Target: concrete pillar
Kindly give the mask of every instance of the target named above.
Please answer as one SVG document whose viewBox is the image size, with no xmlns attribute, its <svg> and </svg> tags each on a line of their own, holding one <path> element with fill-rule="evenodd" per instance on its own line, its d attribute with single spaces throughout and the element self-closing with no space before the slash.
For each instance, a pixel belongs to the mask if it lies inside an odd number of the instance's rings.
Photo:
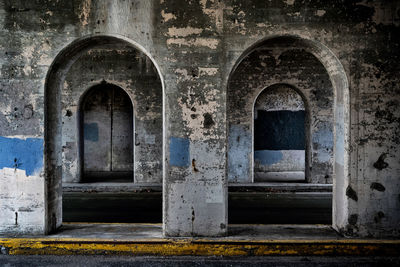
<svg viewBox="0 0 400 267">
<path fill-rule="evenodd" d="M 217 38 L 202 38 L 199 29 L 191 29 L 192 33 L 198 41 L 191 43 L 180 37 L 173 37 L 166 40 L 169 50 L 169 57 L 175 59 L 168 64 L 165 82 L 166 88 L 165 125 L 165 150 L 164 203 L 163 215 L 164 231 L 165 236 L 211 236 L 224 235 L 227 230 L 227 195 L 225 157 L 226 146 L 225 139 L 226 134 L 225 115 L 225 88 L 222 84 L 220 69 L 221 47 L 221 41 Z M 180 33 L 177 29 L 177 34 L 187 35 L 187 32 Z"/>
<path fill-rule="evenodd" d="M 175 71 L 176 79 L 167 80 L 166 111 L 166 126 L 166 153 L 164 185 L 164 235 L 169 236 L 213 236 L 226 234 L 227 228 L 227 193 L 225 173 L 225 146 L 224 93 L 220 86 L 220 80 L 213 72 L 208 69 L 202 72 L 195 68 L 195 78 L 190 72 L 188 66 L 176 66 Z"/>
</svg>

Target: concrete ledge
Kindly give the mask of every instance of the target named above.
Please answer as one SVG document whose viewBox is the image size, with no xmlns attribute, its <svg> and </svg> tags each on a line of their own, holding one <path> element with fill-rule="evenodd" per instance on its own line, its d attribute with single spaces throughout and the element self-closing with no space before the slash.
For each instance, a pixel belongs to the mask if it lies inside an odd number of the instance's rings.
<svg viewBox="0 0 400 267">
<path fill-rule="evenodd" d="M 322 184 L 300 183 L 285 183 L 259 182 L 254 183 L 230 183 L 228 188 L 229 192 L 332 192 L 332 184 Z"/>
<path fill-rule="evenodd" d="M 283 192 L 332 192 L 332 184 L 318 184 L 287 182 L 286 183 L 280 182 L 256 182 L 254 183 L 229 183 L 228 188 L 229 192 L 246 191 L 261 191 L 272 192 L 276 191 Z M 126 192 L 132 193 L 151 192 L 162 192 L 162 186 L 159 184 L 146 184 L 124 183 L 63 183 L 63 192 L 86 192 L 90 193 L 103 192 L 119 192 L 117 193 Z"/>
<path fill-rule="evenodd" d="M 136 183 L 63 183 L 63 192 L 86 192 L 90 193 L 101 192 L 138 192 L 136 193 L 145 192 L 162 192 L 162 184 L 154 184 L 142 183 L 144 184 Z"/>
<path fill-rule="evenodd" d="M 18 255 L 74 255 L 78 254 L 89 255 L 127 255 L 176 256 L 181 255 L 204 256 L 270 256 L 274 255 L 287 256 L 340 256 L 348 255 L 367 256 L 398 256 L 398 251 L 400 251 L 400 240 L 356 240 L 352 239 L 344 240 L 258 240 L 254 241 L 250 240 L 182 239 L 148 239 L 129 241 L 108 240 L 100 239 L 60 238 L 55 239 L 39 238 L 4 238 L 0 240 L 1 251 L 3 254 Z"/>
<path fill-rule="evenodd" d="M 304 171 L 283 171 L 281 172 L 277 171 L 273 171 L 263 172 L 258 171 L 254 172 L 254 180 L 258 182 L 305 182 L 305 175 Z"/>
</svg>

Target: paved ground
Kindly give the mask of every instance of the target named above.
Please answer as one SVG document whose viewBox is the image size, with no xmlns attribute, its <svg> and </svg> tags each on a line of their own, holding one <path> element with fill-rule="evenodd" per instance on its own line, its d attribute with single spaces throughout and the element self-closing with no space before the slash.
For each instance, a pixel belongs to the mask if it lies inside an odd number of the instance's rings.
<svg viewBox="0 0 400 267">
<path fill-rule="evenodd" d="M 67 238 L 96 239 L 119 240 L 134 240 L 151 239 L 156 240 L 163 239 L 162 234 L 162 224 L 143 224 L 113 223 L 64 223 L 57 233 L 41 237 L 42 239 Z M 234 224 L 229 226 L 228 236 L 215 238 L 206 238 L 212 240 L 300 240 L 346 240 L 340 236 L 328 225 L 264 225 Z"/>
<path fill-rule="evenodd" d="M 77 266 L 133 266 L 154 267 L 169 266 L 173 267 L 200 266 L 244 266 L 248 267 L 271 266 L 294 266 L 298 267 L 321 266 L 377 266 L 381 267 L 394 266 L 400 266 L 400 257 L 384 257 L 323 257 L 249 257 L 245 258 L 241 257 L 235 258 L 209 257 L 140 257 L 118 256 L 23 256 L 0 255 L 0 266 L 12 267 L 17 266 Z"/>
<path fill-rule="evenodd" d="M 266 239 L 283 240 L 290 240 L 294 239 L 301 240 L 308 239 L 326 240 L 345 239 L 337 234 L 329 225 L 229 225 L 229 235 L 226 237 L 220 237 L 215 239 L 222 240 L 262 240 Z M 71 223 L 63 226 L 58 233 L 46 237 L 52 238 L 71 238 L 75 237 L 86 238 L 96 238 L 120 240 L 131 240 L 147 238 L 154 239 L 162 239 L 162 224 L 97 224 Z"/>
</svg>

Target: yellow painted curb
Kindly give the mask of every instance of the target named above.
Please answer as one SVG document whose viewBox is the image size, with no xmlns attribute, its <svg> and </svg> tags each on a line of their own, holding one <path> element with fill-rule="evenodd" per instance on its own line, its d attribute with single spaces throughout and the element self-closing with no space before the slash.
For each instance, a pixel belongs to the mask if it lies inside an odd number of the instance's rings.
<svg viewBox="0 0 400 267">
<path fill-rule="evenodd" d="M 186 239 L 176 240 L 172 239 L 132 240 L 127 241 L 117 240 L 85 239 L 75 239 L 60 238 L 56 239 L 38 238 L 4 238 L 0 240 L 0 246 L 4 247 L 6 252 L 13 255 L 32 254 L 42 254 L 61 255 L 84 254 L 92 255 L 97 254 L 130 255 L 176 256 L 181 255 L 208 256 L 253 256 L 282 255 L 286 256 L 291 255 L 307 255 L 332 256 L 336 255 L 383 256 L 398 256 L 400 249 L 400 240 L 356 240 L 352 239 L 342 240 L 240 240 Z"/>
</svg>

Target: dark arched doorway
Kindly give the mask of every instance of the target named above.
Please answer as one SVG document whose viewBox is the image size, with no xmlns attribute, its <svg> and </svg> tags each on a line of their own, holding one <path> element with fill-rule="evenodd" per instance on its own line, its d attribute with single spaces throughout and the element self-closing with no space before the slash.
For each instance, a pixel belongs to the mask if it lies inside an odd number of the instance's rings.
<svg viewBox="0 0 400 267">
<path fill-rule="evenodd" d="M 81 164 L 83 177 L 82 181 L 87 182 L 133 182 L 133 108 L 132 103 L 127 93 L 119 87 L 111 84 L 103 83 L 102 84 L 92 87 L 84 96 L 81 102 L 80 113 L 80 134 Z"/>
</svg>

